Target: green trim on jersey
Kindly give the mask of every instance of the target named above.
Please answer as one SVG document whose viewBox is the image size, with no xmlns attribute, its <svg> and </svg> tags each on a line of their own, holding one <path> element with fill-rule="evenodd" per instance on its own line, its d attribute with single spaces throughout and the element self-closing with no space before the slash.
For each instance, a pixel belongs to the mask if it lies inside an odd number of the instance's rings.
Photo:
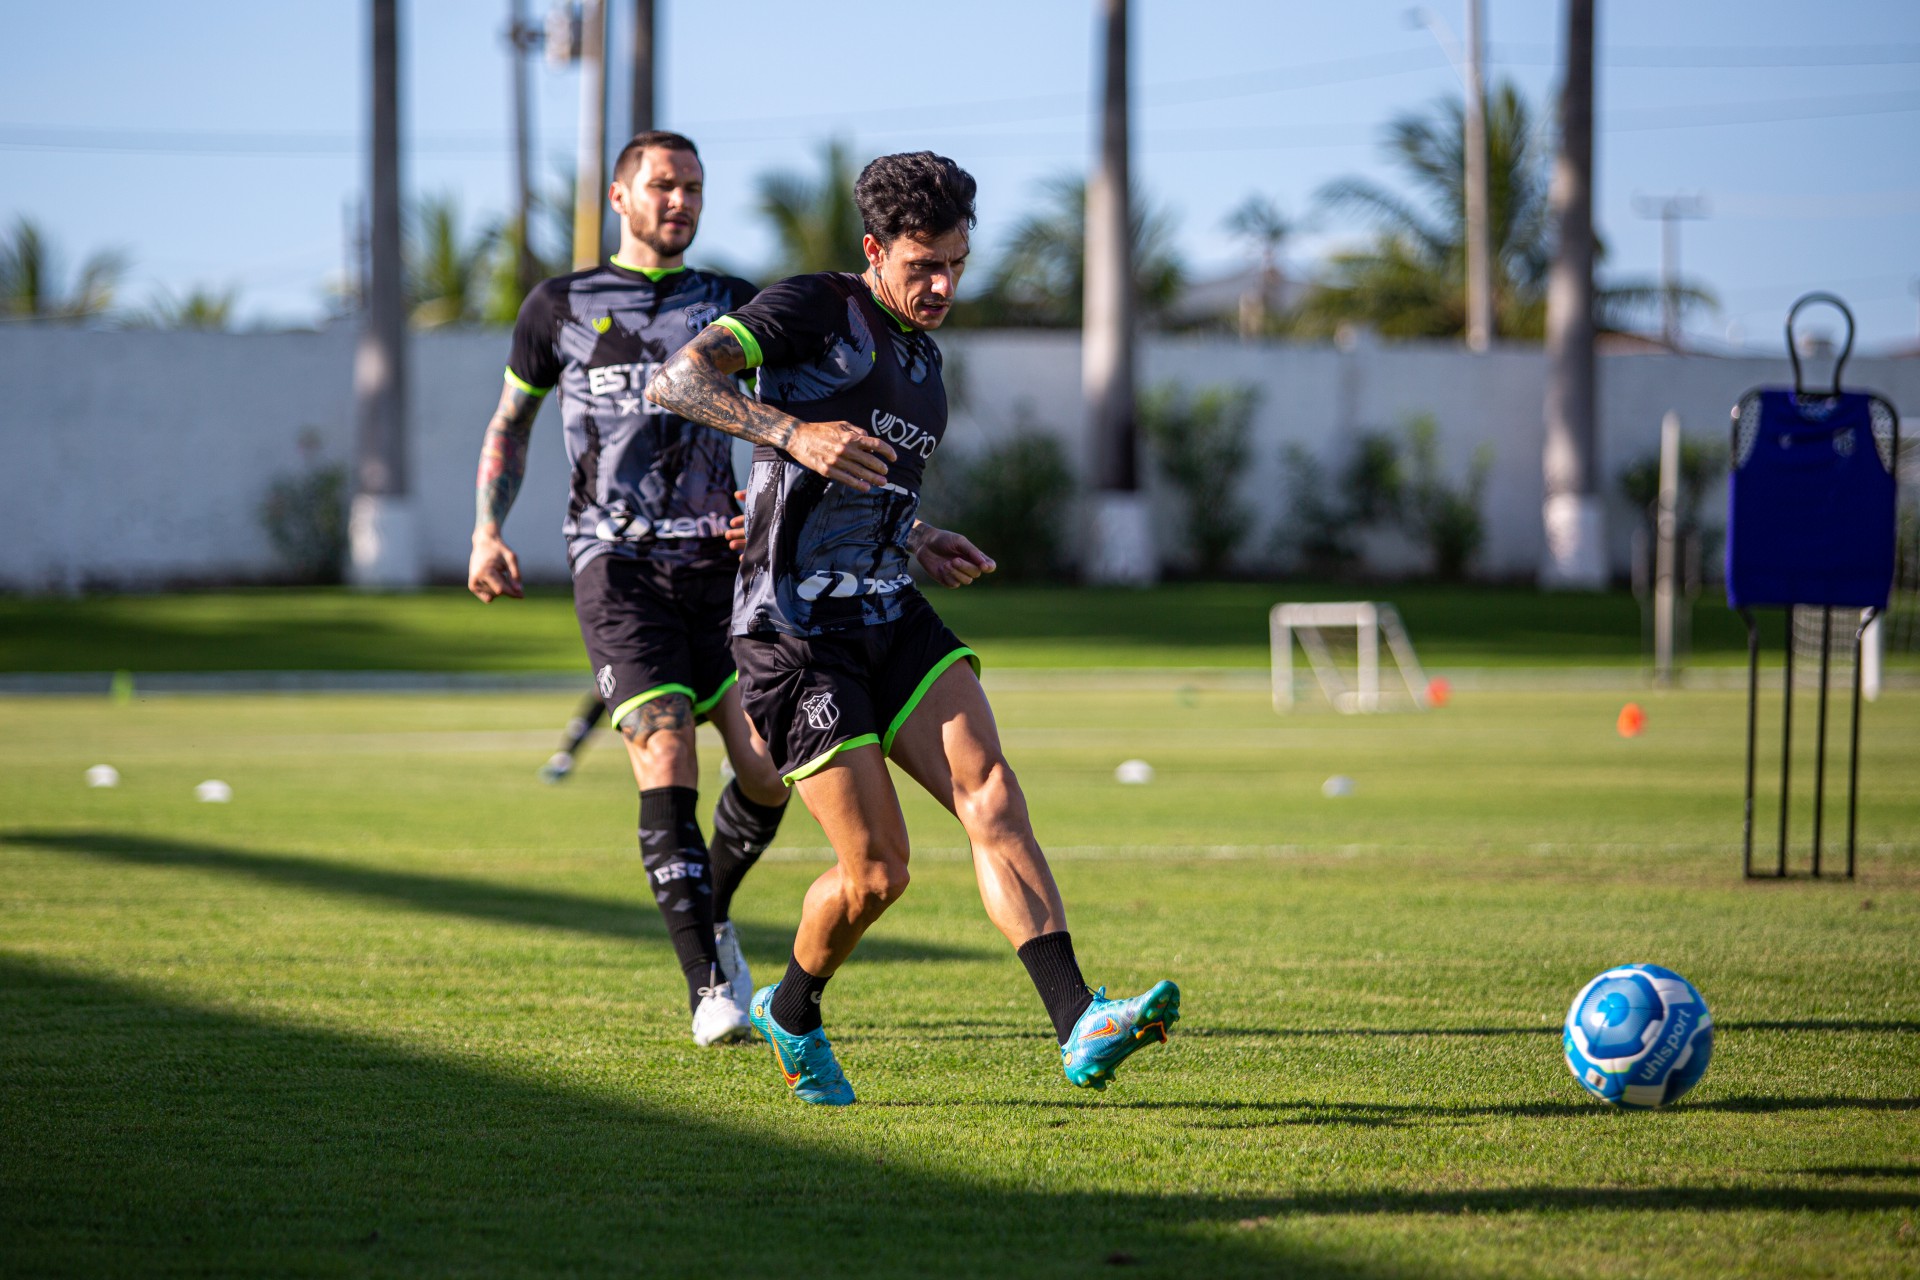
<svg viewBox="0 0 1920 1280">
<path fill-rule="evenodd" d="M 836 745 L 782 777 L 783 783 L 789 786 L 823 769 L 839 754 L 848 750 L 868 745 L 879 745 L 880 740 L 878 734 L 868 733 L 847 740 Z"/>
<path fill-rule="evenodd" d="M 947 654 L 929 669 L 905 704 L 889 725 L 882 743 L 883 753 L 890 754 L 894 739 L 936 680 L 953 664 L 963 658 L 969 659 L 977 678 L 980 670 L 980 661 L 975 651 L 968 647 L 962 646 Z"/>
<path fill-rule="evenodd" d="M 523 392 L 537 398 L 546 396 L 553 387 L 540 388 L 531 384 L 516 374 L 509 366 L 505 371 L 505 377 L 508 382 Z"/>
<path fill-rule="evenodd" d="M 745 370 L 759 367 L 763 361 L 763 354 L 756 338 L 744 324 L 730 315 L 723 315 L 712 323 L 724 328 L 734 336 L 740 345 L 746 358 Z"/>
<path fill-rule="evenodd" d="M 608 258 L 611 264 L 621 269 L 646 276 L 651 281 L 657 282 L 667 276 L 683 272 L 689 269 L 686 265 L 671 267 L 642 267 L 623 262 L 616 253 Z"/>
<path fill-rule="evenodd" d="M 870 288 L 869 296 L 878 308 L 885 314 L 895 321 L 903 333 L 916 332 L 915 327 L 885 304 Z"/>
<path fill-rule="evenodd" d="M 645 691 L 626 700 L 615 708 L 609 718 L 609 725 L 617 730 L 622 720 L 635 709 L 647 702 L 668 694 L 683 694 L 691 703 L 695 696 L 694 691 L 688 686 L 678 683 L 668 683 Z"/>
<path fill-rule="evenodd" d="M 704 700 L 696 702 L 694 708 L 696 720 L 706 717 L 714 708 L 728 690 L 734 686 L 738 679 L 738 672 L 736 671 L 727 676 L 713 694 Z"/>
</svg>

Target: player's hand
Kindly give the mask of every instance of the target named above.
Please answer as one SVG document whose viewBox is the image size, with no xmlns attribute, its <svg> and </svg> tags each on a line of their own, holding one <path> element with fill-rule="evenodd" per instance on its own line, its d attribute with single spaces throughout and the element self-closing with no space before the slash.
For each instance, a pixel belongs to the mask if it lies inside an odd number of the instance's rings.
<svg viewBox="0 0 1920 1280">
<path fill-rule="evenodd" d="M 921 524 L 916 529 L 917 540 L 915 555 L 924 570 L 937 582 L 949 588 L 965 586 L 997 568 L 996 563 L 961 534 Z"/>
<path fill-rule="evenodd" d="M 886 483 L 887 464 L 898 459 L 891 445 L 848 422 L 797 423 L 785 449 L 794 460 L 828 479 L 851 487 L 862 494 Z"/>
<path fill-rule="evenodd" d="M 523 591 L 517 555 L 497 536 L 475 531 L 469 565 L 468 587 L 484 604 L 502 596 L 522 599 Z"/>
<path fill-rule="evenodd" d="M 743 552 L 746 540 L 745 524 L 747 516 L 743 513 L 731 518 L 725 535 L 729 552 L 737 556 Z M 745 490 L 737 490 L 734 494 L 736 501 L 744 502 L 746 495 Z"/>
</svg>

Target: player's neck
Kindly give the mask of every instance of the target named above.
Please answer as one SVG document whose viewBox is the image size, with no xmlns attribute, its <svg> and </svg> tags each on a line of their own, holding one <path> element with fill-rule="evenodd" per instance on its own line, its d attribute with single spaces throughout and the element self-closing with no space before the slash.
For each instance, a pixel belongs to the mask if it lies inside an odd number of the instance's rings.
<svg viewBox="0 0 1920 1280">
<path fill-rule="evenodd" d="M 862 279 L 876 303 L 903 328 L 919 331 L 921 327 L 913 323 L 907 316 L 905 309 L 888 296 L 877 273 L 870 269 L 862 274 Z"/>
<path fill-rule="evenodd" d="M 620 246 L 612 258 L 614 264 L 625 269 L 655 276 L 684 269 L 684 254 L 663 255 L 639 239 L 622 236 Z"/>
</svg>

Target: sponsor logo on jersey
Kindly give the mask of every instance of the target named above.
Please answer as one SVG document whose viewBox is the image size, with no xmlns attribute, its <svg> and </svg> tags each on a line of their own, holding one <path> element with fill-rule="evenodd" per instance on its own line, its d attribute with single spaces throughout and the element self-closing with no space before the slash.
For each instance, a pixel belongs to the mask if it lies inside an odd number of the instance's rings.
<svg viewBox="0 0 1920 1280">
<path fill-rule="evenodd" d="M 829 731 L 837 724 L 839 713 L 831 691 L 824 691 L 807 696 L 801 703 L 801 709 L 806 716 L 810 726 L 816 730 Z"/>
<path fill-rule="evenodd" d="M 610 664 L 603 665 L 597 674 L 597 685 L 603 699 L 610 699 L 614 696 L 616 685 L 615 677 Z"/>
<path fill-rule="evenodd" d="M 924 460 L 930 457 L 938 443 L 935 437 L 923 429 L 888 411 L 876 409 L 872 413 L 872 427 L 875 434 L 890 443 L 915 452 Z"/>
<path fill-rule="evenodd" d="M 597 333 L 604 334 L 608 332 L 612 325 L 612 316 L 602 316 L 591 321 L 591 326 Z"/>
<path fill-rule="evenodd" d="M 615 397 L 618 401 L 618 411 L 622 414 L 644 413 L 651 415 L 664 414 L 666 410 L 639 397 L 648 381 L 661 367 L 660 363 L 643 361 L 598 366 L 587 369 L 589 395 L 596 397 Z"/>
<path fill-rule="evenodd" d="M 661 518 L 650 521 L 625 511 L 615 510 L 602 517 L 595 525 L 594 535 L 598 540 L 608 542 L 644 542 L 650 540 L 703 539 L 725 537 L 730 518 L 726 513 L 712 512 L 690 517 Z"/>
<path fill-rule="evenodd" d="M 690 332 L 697 333 L 718 318 L 720 311 L 715 304 L 708 302 L 697 302 L 688 307 L 684 313 L 687 327 Z"/>
<path fill-rule="evenodd" d="M 801 600 L 811 602 L 824 596 L 832 598 L 848 598 L 863 595 L 889 595 L 911 585 L 912 580 L 909 574 L 903 573 L 893 578 L 864 577 L 849 572 L 822 570 L 813 573 L 799 583 L 795 590 Z"/>
</svg>

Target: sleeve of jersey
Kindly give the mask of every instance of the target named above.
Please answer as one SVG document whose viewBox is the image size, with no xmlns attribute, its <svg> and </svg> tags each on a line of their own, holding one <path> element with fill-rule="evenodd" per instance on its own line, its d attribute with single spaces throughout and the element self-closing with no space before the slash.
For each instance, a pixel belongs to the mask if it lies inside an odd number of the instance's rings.
<svg viewBox="0 0 1920 1280">
<path fill-rule="evenodd" d="M 556 339 L 556 305 L 549 287 L 541 286 L 534 289 L 522 303 L 512 335 L 509 359 L 505 374 L 507 381 L 530 395 L 544 396 L 556 385 L 561 371 Z"/>
<path fill-rule="evenodd" d="M 748 369 L 768 365 L 779 367 L 803 363 L 824 353 L 846 327 L 846 303 L 820 276 L 799 276 L 783 280 L 761 291 L 749 302 L 715 321 L 735 336 L 746 356 Z"/>
</svg>

